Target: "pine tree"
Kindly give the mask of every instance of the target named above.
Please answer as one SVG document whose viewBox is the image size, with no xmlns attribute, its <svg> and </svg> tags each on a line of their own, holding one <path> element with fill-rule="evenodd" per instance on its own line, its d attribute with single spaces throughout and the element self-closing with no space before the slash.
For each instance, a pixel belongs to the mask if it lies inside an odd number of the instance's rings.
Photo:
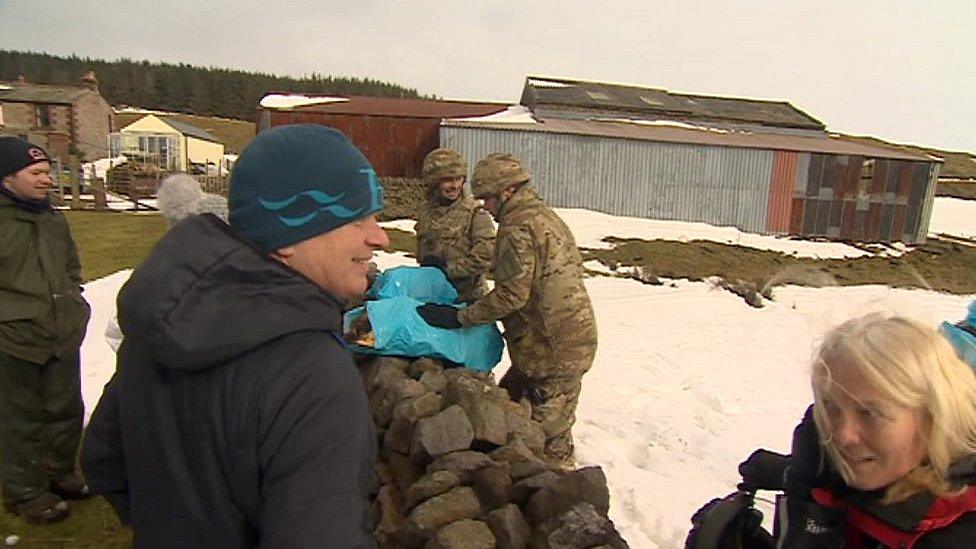
<svg viewBox="0 0 976 549">
<path fill-rule="evenodd" d="M 22 74 L 32 83 L 79 85 L 81 76 L 89 70 L 94 70 L 99 81 L 100 94 L 111 104 L 131 106 L 252 120 L 259 100 L 264 94 L 272 91 L 335 94 L 351 94 L 396 97 L 420 97 L 416 90 L 370 78 L 338 77 L 313 72 L 298 79 L 267 74 L 182 64 L 153 63 L 125 58 L 109 61 L 74 56 L 62 57 L 41 53 L 0 50 L 0 81 L 14 81 Z"/>
</svg>

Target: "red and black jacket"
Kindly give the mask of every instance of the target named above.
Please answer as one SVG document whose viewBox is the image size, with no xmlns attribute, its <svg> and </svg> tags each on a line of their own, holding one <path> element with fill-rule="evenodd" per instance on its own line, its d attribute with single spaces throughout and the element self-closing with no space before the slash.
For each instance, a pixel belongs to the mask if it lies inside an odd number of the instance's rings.
<svg viewBox="0 0 976 549">
<path fill-rule="evenodd" d="M 964 547 L 976 547 L 976 481 L 976 457 L 958 462 L 951 472 L 954 478 L 963 480 L 967 487 L 963 493 L 955 497 L 939 498 L 929 493 L 919 493 L 903 501 L 886 505 L 881 504 L 882 491 L 867 492 L 845 489 L 833 491 L 827 488 L 817 488 L 812 491 L 813 500 L 825 507 L 844 510 L 844 549 L 867 549 L 880 546 L 901 549 L 913 549 Z"/>
</svg>

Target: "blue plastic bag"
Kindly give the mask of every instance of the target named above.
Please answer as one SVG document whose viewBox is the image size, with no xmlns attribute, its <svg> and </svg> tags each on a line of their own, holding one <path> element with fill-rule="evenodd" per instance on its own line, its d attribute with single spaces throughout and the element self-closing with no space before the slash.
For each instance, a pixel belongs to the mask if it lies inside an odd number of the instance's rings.
<svg viewBox="0 0 976 549">
<path fill-rule="evenodd" d="M 478 371 L 488 372 L 500 361 L 504 344 L 500 333 L 494 323 L 457 329 L 444 329 L 431 326 L 418 314 L 417 307 L 423 303 L 413 298 L 401 296 L 367 302 L 364 306 L 348 311 L 345 316 L 345 329 L 366 310 L 375 336 L 375 344 L 373 348 L 353 345 L 357 352 L 380 355 L 427 356 L 449 360 Z"/>
<path fill-rule="evenodd" d="M 458 299 L 457 291 L 449 281 L 441 270 L 435 267 L 424 267 L 400 266 L 385 271 L 379 274 L 367 294 L 367 299 L 379 300 L 397 297 L 410 297 L 425 303 L 454 304 Z"/>
<path fill-rule="evenodd" d="M 367 295 L 368 300 L 364 306 L 346 312 L 344 319 L 344 332 L 348 331 L 352 321 L 367 312 L 375 339 L 374 347 L 352 345 L 357 352 L 366 354 L 407 356 L 414 357 L 427 356 L 449 360 L 478 371 L 489 371 L 500 361 L 504 345 L 500 331 L 494 323 L 457 329 L 444 329 L 431 326 L 417 313 L 417 306 L 426 303 L 448 304 L 460 307 L 457 292 L 440 269 L 433 267 L 400 266 L 386 271 L 378 275 Z"/>
</svg>

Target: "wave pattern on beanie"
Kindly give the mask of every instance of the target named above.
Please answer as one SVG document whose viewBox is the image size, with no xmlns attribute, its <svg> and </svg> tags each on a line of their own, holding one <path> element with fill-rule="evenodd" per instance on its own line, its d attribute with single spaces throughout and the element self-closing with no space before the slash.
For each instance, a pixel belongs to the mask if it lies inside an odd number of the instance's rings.
<svg viewBox="0 0 976 549">
<path fill-rule="evenodd" d="M 251 240 L 263 251 L 270 252 L 311 238 L 382 210 L 382 191 L 373 168 L 359 150 L 339 131 L 319 125 L 300 124 L 275 127 L 258 134 L 242 152 L 231 174 L 229 196 L 230 224 L 237 232 Z"/>
</svg>

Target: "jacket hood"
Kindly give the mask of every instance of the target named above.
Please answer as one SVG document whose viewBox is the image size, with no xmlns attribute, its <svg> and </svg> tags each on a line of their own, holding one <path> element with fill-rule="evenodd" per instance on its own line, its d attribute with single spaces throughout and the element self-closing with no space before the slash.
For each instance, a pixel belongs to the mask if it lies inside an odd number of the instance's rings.
<svg viewBox="0 0 976 549">
<path fill-rule="evenodd" d="M 236 234 L 217 217 L 208 214 L 191 217 L 166 233 L 122 288 L 118 298 L 119 322 L 126 340 L 133 339 L 153 354 L 154 362 L 167 368 L 184 369 L 203 369 L 218 365 L 282 336 L 304 330 L 339 331 L 341 324 L 341 303 L 301 274 L 262 253 Z"/>
<path fill-rule="evenodd" d="M 976 486 L 976 455 L 971 455 L 961 459 L 956 462 L 949 468 L 948 475 L 950 481 L 960 485 L 965 485 Z"/>
</svg>

